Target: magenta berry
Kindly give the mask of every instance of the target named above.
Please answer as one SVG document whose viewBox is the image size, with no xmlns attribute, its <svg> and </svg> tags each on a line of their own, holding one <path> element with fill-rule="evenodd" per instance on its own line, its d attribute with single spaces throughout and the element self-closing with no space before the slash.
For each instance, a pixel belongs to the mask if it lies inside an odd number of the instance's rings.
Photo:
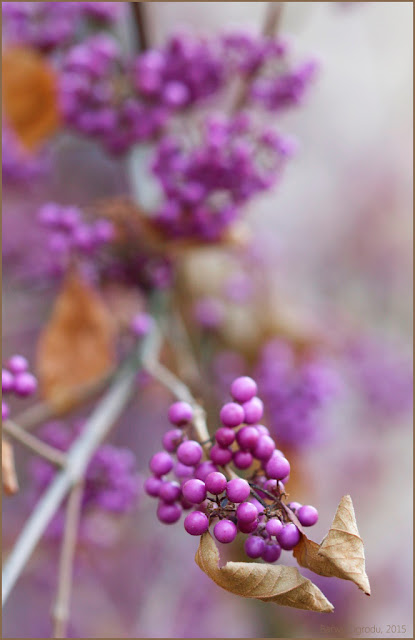
<svg viewBox="0 0 415 640">
<path fill-rule="evenodd" d="M 190 478 L 194 476 L 195 471 L 194 467 L 184 465 L 180 462 L 177 462 L 174 466 L 174 472 L 177 478 L 182 479 Z"/>
<path fill-rule="evenodd" d="M 158 497 L 159 495 L 160 488 L 162 484 L 162 480 L 158 477 L 150 476 L 145 481 L 144 485 L 144 489 L 147 494 L 148 495 L 152 497 Z"/>
<path fill-rule="evenodd" d="M 256 428 L 260 435 L 270 435 L 269 429 L 264 425 L 260 424 L 254 425 L 255 429 Z"/>
<path fill-rule="evenodd" d="M 193 440 L 189 440 L 181 443 L 177 450 L 177 458 L 181 463 L 189 466 L 193 466 L 198 464 L 201 460 L 203 451 L 201 445 L 197 442 Z"/>
<path fill-rule="evenodd" d="M 6 369 L 2 369 L 2 392 L 5 393 L 10 392 L 14 390 L 14 377 L 12 373 Z"/>
<path fill-rule="evenodd" d="M 9 408 L 7 404 L 3 400 L 2 403 L 2 420 L 7 420 L 10 414 Z"/>
<path fill-rule="evenodd" d="M 273 440 L 270 436 L 266 435 L 261 435 L 258 440 L 253 451 L 254 457 L 260 460 L 265 461 L 270 459 L 275 449 L 275 444 Z"/>
<path fill-rule="evenodd" d="M 162 443 L 165 450 L 170 453 L 174 453 L 175 452 L 183 437 L 183 432 L 179 429 L 171 429 L 165 433 L 162 439 Z"/>
<path fill-rule="evenodd" d="M 257 385 L 255 381 L 251 378 L 247 376 L 243 376 L 238 378 L 232 383 L 231 388 L 231 395 L 237 402 L 244 403 L 252 399 L 256 395 L 257 391 Z"/>
<path fill-rule="evenodd" d="M 238 522 L 245 523 L 251 522 L 257 519 L 258 515 L 258 511 L 256 507 L 253 503 L 249 502 L 244 502 L 239 504 L 236 511 Z"/>
<path fill-rule="evenodd" d="M 134 334 L 138 337 L 142 337 L 148 334 L 152 328 L 153 322 L 153 318 L 148 314 L 143 312 L 134 316 L 134 317 L 131 323 L 131 329 Z"/>
<path fill-rule="evenodd" d="M 251 453 L 247 451 L 242 451 L 240 450 L 233 453 L 233 462 L 235 467 L 242 470 L 247 469 L 251 466 L 253 461 L 253 457 Z"/>
<path fill-rule="evenodd" d="M 209 527 L 209 522 L 208 518 L 205 514 L 200 511 L 193 511 L 187 515 L 184 521 L 184 528 L 190 535 L 199 536 L 207 531 Z"/>
<path fill-rule="evenodd" d="M 298 508 L 297 515 L 299 521 L 301 525 L 306 526 L 312 526 L 317 523 L 318 519 L 318 512 L 316 508 L 310 505 L 303 505 Z"/>
<path fill-rule="evenodd" d="M 235 538 L 237 534 L 237 528 L 235 524 L 231 521 L 227 519 L 223 519 L 218 522 L 214 527 L 214 534 L 216 538 L 219 542 L 227 544 L 232 542 Z"/>
<path fill-rule="evenodd" d="M 253 559 L 256 559 L 261 557 L 264 551 L 265 547 L 265 543 L 264 539 L 258 536 L 251 536 L 246 539 L 244 546 L 245 552 L 247 556 Z"/>
<path fill-rule="evenodd" d="M 168 416 L 171 423 L 178 426 L 181 426 L 189 422 L 193 419 L 193 410 L 190 404 L 186 402 L 180 401 L 171 405 L 168 412 Z"/>
<path fill-rule="evenodd" d="M 209 454 L 212 462 L 217 465 L 222 466 L 227 465 L 232 459 L 232 451 L 228 448 L 221 447 L 218 445 L 214 445 L 210 450 Z"/>
<path fill-rule="evenodd" d="M 206 496 L 206 487 L 204 482 L 198 479 L 190 479 L 186 481 L 182 488 L 183 497 L 190 503 L 195 504 L 200 504 L 205 500 Z"/>
<path fill-rule="evenodd" d="M 161 484 L 159 492 L 159 496 L 164 502 L 168 503 L 172 503 L 176 501 L 180 498 L 181 494 L 181 489 L 179 484 L 175 481 L 166 481 Z"/>
<path fill-rule="evenodd" d="M 288 505 L 287 505 L 292 511 L 297 512 L 301 507 L 302 506 L 301 503 L 293 501 L 293 502 L 288 503 Z"/>
<path fill-rule="evenodd" d="M 29 367 L 27 359 L 23 356 L 19 355 L 13 355 L 9 360 L 7 364 L 8 368 L 12 374 L 19 374 L 28 371 L 28 367 Z"/>
<path fill-rule="evenodd" d="M 156 476 L 160 476 L 164 475 L 168 473 L 172 470 L 173 466 L 173 460 L 169 454 L 163 451 L 160 451 L 153 455 L 150 461 L 150 469 Z"/>
<path fill-rule="evenodd" d="M 253 533 L 257 530 L 259 522 L 259 521 L 260 520 L 256 519 L 250 522 L 238 522 L 238 527 L 241 532 L 247 534 Z"/>
<path fill-rule="evenodd" d="M 195 470 L 195 478 L 197 478 L 203 481 L 207 480 L 206 479 L 209 474 L 218 470 L 216 466 L 213 462 L 209 461 L 204 461 L 197 466 Z"/>
<path fill-rule="evenodd" d="M 266 474 L 270 478 L 281 480 L 289 474 L 290 470 L 290 465 L 287 459 L 278 455 L 270 458 L 265 467 Z"/>
<path fill-rule="evenodd" d="M 277 544 L 265 544 L 265 547 L 261 556 L 264 561 L 268 563 L 272 563 L 277 561 L 280 557 L 281 553 L 281 546 Z"/>
<path fill-rule="evenodd" d="M 205 484 L 207 491 L 215 495 L 219 495 L 225 491 L 227 484 L 226 477 L 222 473 L 218 472 L 213 472 L 206 476 Z"/>
<path fill-rule="evenodd" d="M 246 450 L 252 451 L 255 447 L 259 439 L 260 435 L 256 427 L 252 426 L 245 426 L 238 431 L 236 435 L 236 439 L 238 444 L 241 449 Z"/>
<path fill-rule="evenodd" d="M 249 497 L 250 493 L 250 487 L 247 481 L 241 478 L 234 478 L 227 483 L 226 491 L 228 499 L 232 502 L 237 503 L 241 503 L 245 501 Z"/>
<path fill-rule="evenodd" d="M 181 516 L 182 508 L 176 503 L 170 504 L 160 501 L 157 510 L 157 516 L 160 521 L 165 524 L 173 524 L 179 520 Z"/>
<path fill-rule="evenodd" d="M 223 406 L 220 412 L 220 418 L 224 426 L 229 427 L 234 427 L 238 426 L 244 422 L 244 418 L 245 416 L 243 408 L 239 404 L 230 402 Z"/>
<path fill-rule="evenodd" d="M 277 518 L 271 518 L 266 524 L 266 528 L 265 526 L 267 533 L 271 536 L 277 536 L 278 533 L 283 529 L 283 525 L 281 521 Z"/>
<path fill-rule="evenodd" d="M 300 540 L 301 536 L 299 529 L 293 523 L 289 523 L 284 526 L 281 531 L 277 534 L 277 538 L 278 542 L 282 549 L 287 550 L 291 550 L 297 545 Z"/>
<path fill-rule="evenodd" d="M 244 403 L 243 403 L 242 407 L 244 412 L 244 422 L 248 424 L 254 424 L 258 422 L 262 419 L 264 409 L 262 401 L 256 396 Z"/>
<path fill-rule="evenodd" d="M 215 439 L 219 446 L 223 447 L 227 447 L 231 445 L 235 440 L 235 434 L 234 430 L 228 427 L 222 427 L 217 430 L 215 435 Z"/>
<path fill-rule="evenodd" d="M 33 394 L 37 388 L 37 381 L 35 377 L 31 373 L 27 372 L 23 372 L 15 375 L 14 384 L 14 390 L 16 394 L 22 397 L 26 397 Z"/>
</svg>

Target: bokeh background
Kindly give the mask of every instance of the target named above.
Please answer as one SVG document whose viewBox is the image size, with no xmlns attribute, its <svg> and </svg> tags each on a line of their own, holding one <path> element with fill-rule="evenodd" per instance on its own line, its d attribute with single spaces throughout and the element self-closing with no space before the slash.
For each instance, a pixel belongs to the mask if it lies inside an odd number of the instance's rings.
<svg viewBox="0 0 415 640">
<path fill-rule="evenodd" d="M 166 528 L 156 520 L 153 502 L 143 494 L 136 511 L 119 522 L 99 520 L 91 525 L 97 543 L 78 548 L 70 629 L 71 637 L 412 637 L 412 440 L 410 400 L 412 388 L 412 2 L 339 3 L 335 2 L 289 3 L 284 7 L 281 30 L 294 38 L 298 54 L 315 54 L 322 68 L 305 107 L 282 118 L 281 127 L 296 134 L 302 146 L 275 193 L 259 199 L 249 210 L 247 217 L 278 314 L 284 325 L 306 332 L 323 331 L 334 341 L 349 333 L 374 346 L 361 379 L 351 378 L 343 360 L 337 365 L 342 389 L 331 405 L 326 437 L 295 451 L 295 500 L 319 506 L 320 518 L 312 537 L 319 541 L 326 532 L 341 496 L 351 493 L 364 546 L 373 595 L 365 597 L 352 583 L 314 578 L 336 608 L 330 616 L 239 599 L 213 585 L 193 562 L 198 541 L 186 535 L 180 525 Z M 51 199 L 83 205 L 96 198 L 128 193 L 128 182 L 123 164 L 106 156 L 97 145 L 65 133 L 53 144 L 51 169 L 38 182 L 3 183 L 3 360 L 16 351 L 34 357 L 36 340 L 48 316 L 54 294 L 50 287 L 20 278 L 35 243 L 33 220 L 38 204 Z M 3 637 L 43 637 L 50 633 L 49 609 L 56 585 L 57 545 L 44 541 L 37 550 L 9 600 L 3 614 Z M 185 26 L 204 33 L 215 33 L 224 27 L 240 26 L 254 31 L 259 28 L 266 3 L 156 2 L 147 4 L 151 43 L 160 44 L 174 28 Z M 155 384 L 137 387 L 136 398 L 110 440 L 133 449 L 143 475 L 165 429 L 169 395 Z M 243 354 L 248 345 L 256 344 L 262 306 L 248 297 L 229 312 L 228 347 Z M 3 500 L 3 549 L 8 553 L 29 512 L 26 454 L 17 448 L 17 463 L 22 489 L 18 496 Z M 215 250 L 196 257 L 185 295 L 213 295 L 223 285 L 228 257 Z M 389 625 L 401 626 L 400 633 L 393 633 Z M 386 409 L 381 398 L 389 394 Z"/>
</svg>

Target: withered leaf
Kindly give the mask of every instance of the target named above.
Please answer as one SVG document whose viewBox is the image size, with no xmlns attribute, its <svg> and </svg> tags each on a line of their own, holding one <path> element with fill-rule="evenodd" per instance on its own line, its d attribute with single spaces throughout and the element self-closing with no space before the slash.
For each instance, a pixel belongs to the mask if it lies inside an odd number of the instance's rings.
<svg viewBox="0 0 415 640">
<path fill-rule="evenodd" d="M 322 576 L 340 578 L 354 582 L 365 594 L 370 595 L 370 586 L 365 567 L 365 559 L 363 542 L 359 535 L 351 497 L 347 495 L 342 498 L 338 506 L 331 528 L 320 545 L 310 539 L 303 533 L 301 540 L 292 553 L 299 564 Z"/>
<path fill-rule="evenodd" d="M 333 606 L 319 589 L 309 580 L 303 577 L 295 567 L 277 566 L 248 562 L 228 562 L 224 567 L 219 567 L 219 552 L 211 535 L 208 531 L 201 538 L 195 559 L 199 567 L 220 587 L 236 595 L 296 608 L 321 612 L 333 612 Z"/>
<path fill-rule="evenodd" d="M 6 119 L 26 149 L 32 150 L 49 137 L 59 128 L 60 120 L 57 98 L 55 73 L 52 68 L 42 56 L 35 51 L 25 47 L 17 47 L 4 50 L 2 57 L 2 100 Z"/>
<path fill-rule="evenodd" d="M 9 441 L 2 437 L 2 481 L 4 490 L 7 495 L 14 495 L 19 489 L 16 471 L 15 469 L 13 448 Z"/>
<path fill-rule="evenodd" d="M 115 357 L 115 326 L 111 315 L 98 293 L 77 274 L 72 272 L 67 278 L 57 299 L 49 322 L 40 338 L 37 353 L 37 366 L 41 389 L 45 398 L 53 403 L 54 399 L 66 394 L 71 390 L 100 378 L 111 370 Z"/>
</svg>

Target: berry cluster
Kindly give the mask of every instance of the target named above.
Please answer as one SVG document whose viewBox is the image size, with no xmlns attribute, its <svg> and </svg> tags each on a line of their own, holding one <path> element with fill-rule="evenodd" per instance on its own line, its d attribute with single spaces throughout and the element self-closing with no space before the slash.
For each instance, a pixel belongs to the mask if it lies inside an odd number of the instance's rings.
<svg viewBox="0 0 415 640">
<path fill-rule="evenodd" d="M 43 205 L 38 212 L 38 221 L 49 233 L 47 247 L 53 259 L 53 269 L 60 272 L 67 266 L 71 257 L 76 255 L 90 257 L 95 256 L 98 250 L 114 239 L 114 228 L 112 223 L 104 218 L 96 220 L 92 223 L 87 223 L 81 210 L 74 206 L 64 206 L 51 202 Z"/>
<path fill-rule="evenodd" d="M 37 381 L 34 375 L 29 372 L 29 365 L 27 359 L 20 355 L 13 355 L 8 361 L 6 367 L 2 368 L 2 395 L 14 394 L 20 397 L 28 397 L 34 394 L 37 388 Z M 2 420 L 6 420 L 9 416 L 10 411 L 7 403 L 2 399 Z"/>
<path fill-rule="evenodd" d="M 317 522 L 318 514 L 314 507 L 297 503 L 284 504 L 285 484 L 289 478 L 290 464 L 281 451 L 277 450 L 267 428 L 259 422 L 263 415 L 263 403 L 257 396 L 257 383 L 251 378 L 244 376 L 234 380 L 231 386 L 232 401 L 225 404 L 220 411 L 221 426 L 214 435 L 215 444 L 207 448 L 207 459 L 203 460 L 204 450 L 199 442 L 189 437 L 194 413 L 190 404 L 183 402 L 175 402 L 169 409 L 169 420 L 176 428 L 167 431 L 163 438 L 163 449 L 151 457 L 150 468 L 153 475 L 146 479 L 145 488 L 146 494 L 158 499 L 157 517 L 162 523 L 171 524 L 179 520 L 183 510 L 190 510 L 184 521 L 185 530 L 191 535 L 199 536 L 208 531 L 210 524 L 214 523 L 213 534 L 220 543 L 231 543 L 239 532 L 249 535 L 245 542 L 245 552 L 249 558 L 261 558 L 267 562 L 275 562 L 279 557 L 282 549 L 292 550 L 300 539 L 300 531 L 291 519 L 291 511 L 295 513 L 301 525 L 310 526 Z M 231 462 L 233 467 L 251 473 L 247 479 L 238 476 L 230 466 Z M 175 480 L 165 478 L 171 471 L 175 476 Z"/>
<path fill-rule="evenodd" d="M 258 194 L 274 186 L 280 176 L 285 160 L 296 150 L 292 140 L 282 136 L 269 129 L 259 128 L 247 113 L 240 113 L 235 117 L 211 116 L 206 119 L 199 140 L 190 148 L 183 140 L 171 136 L 163 138 L 156 150 L 153 171 L 160 183 L 165 199 L 156 215 L 156 221 L 161 229 L 173 237 L 195 237 L 208 241 L 216 241 L 237 217 L 241 206 Z"/>
</svg>

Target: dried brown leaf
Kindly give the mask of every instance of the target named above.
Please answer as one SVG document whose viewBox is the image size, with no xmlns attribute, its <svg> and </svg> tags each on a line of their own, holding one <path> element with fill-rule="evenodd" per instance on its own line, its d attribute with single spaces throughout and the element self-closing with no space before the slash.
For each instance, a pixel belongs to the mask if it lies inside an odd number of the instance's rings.
<svg viewBox="0 0 415 640">
<path fill-rule="evenodd" d="M 277 566 L 248 562 L 228 562 L 224 567 L 219 567 L 219 552 L 211 535 L 208 531 L 201 538 L 195 559 L 198 565 L 217 585 L 234 594 L 247 598 L 251 598 L 296 608 L 321 612 L 333 612 L 333 607 L 316 585 L 302 576 L 295 567 Z"/>
<path fill-rule="evenodd" d="M 343 497 L 339 504 L 330 530 L 320 545 L 312 541 L 303 533 L 300 543 L 295 547 L 293 554 L 299 564 L 322 576 L 340 578 L 354 582 L 365 593 L 370 596 L 370 585 L 365 569 L 365 559 L 363 542 L 359 535 L 351 497 L 347 495 Z"/>
<path fill-rule="evenodd" d="M 55 72 L 42 56 L 35 51 L 22 47 L 18 47 L 4 50 L 2 57 L 2 98 L 4 110 L 4 115 L 22 143 L 28 149 L 33 149 L 58 130 L 60 119 L 57 98 Z"/>
<path fill-rule="evenodd" d="M 111 314 L 96 291 L 75 274 L 71 274 L 67 278 L 57 299 L 49 322 L 39 340 L 37 356 L 39 378 L 43 394 L 48 401 L 53 402 L 55 398 L 66 394 L 72 389 L 96 380 L 110 371 L 115 359 L 115 328 Z"/>
<path fill-rule="evenodd" d="M 16 471 L 14 461 L 14 455 L 12 446 L 8 440 L 2 438 L 2 480 L 4 492 L 8 495 L 14 495 L 19 489 Z"/>
</svg>

